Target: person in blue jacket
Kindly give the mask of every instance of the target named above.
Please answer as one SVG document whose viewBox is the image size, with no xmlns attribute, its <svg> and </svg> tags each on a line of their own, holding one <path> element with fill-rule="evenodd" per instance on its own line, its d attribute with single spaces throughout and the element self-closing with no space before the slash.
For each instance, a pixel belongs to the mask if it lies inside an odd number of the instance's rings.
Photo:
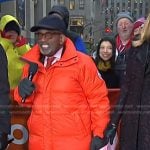
<svg viewBox="0 0 150 150">
<path fill-rule="evenodd" d="M 54 5 L 48 14 L 49 15 L 56 15 L 62 19 L 64 20 L 66 27 L 67 28 L 68 28 L 69 22 L 69 12 L 67 8 L 68 7 L 66 7 L 62 5 Z M 73 42 L 77 50 L 86 54 L 87 54 L 86 46 L 85 45 L 81 37 L 75 32 L 68 30 L 67 33 L 67 37 L 69 37 Z"/>
</svg>

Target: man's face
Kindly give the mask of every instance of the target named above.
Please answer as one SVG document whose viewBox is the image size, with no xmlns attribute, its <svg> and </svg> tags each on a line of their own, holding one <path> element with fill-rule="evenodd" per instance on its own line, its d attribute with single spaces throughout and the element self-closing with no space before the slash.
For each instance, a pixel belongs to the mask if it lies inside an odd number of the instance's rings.
<svg viewBox="0 0 150 150">
<path fill-rule="evenodd" d="M 125 40 L 126 40 L 130 39 L 132 32 L 133 28 L 133 24 L 130 20 L 126 18 L 123 18 L 119 20 L 117 24 L 117 31 L 120 37 L 121 38 Z"/>
<path fill-rule="evenodd" d="M 40 51 L 43 55 L 48 56 L 52 56 L 62 47 L 64 42 L 64 38 L 65 36 L 61 33 L 57 31 L 51 30 L 42 29 L 38 30 L 35 34 L 37 39 L 37 43 L 38 43 L 40 47 Z"/>
</svg>

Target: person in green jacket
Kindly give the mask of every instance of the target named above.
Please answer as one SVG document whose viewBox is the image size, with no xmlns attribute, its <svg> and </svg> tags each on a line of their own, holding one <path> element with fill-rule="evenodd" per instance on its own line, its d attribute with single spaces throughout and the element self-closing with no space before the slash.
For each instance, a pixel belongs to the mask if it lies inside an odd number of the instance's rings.
<svg viewBox="0 0 150 150">
<path fill-rule="evenodd" d="M 18 21 L 14 16 L 9 15 L 5 15 L 1 17 L 0 22 L 0 44 L 6 53 L 8 61 L 8 74 L 10 86 L 11 92 L 17 86 L 22 74 L 22 68 L 24 64 L 23 61 L 20 60 L 20 56 L 21 56 L 29 50 L 30 48 L 29 44 L 27 44 L 27 40 L 22 36 L 21 35 L 21 30 L 20 25 Z"/>
</svg>

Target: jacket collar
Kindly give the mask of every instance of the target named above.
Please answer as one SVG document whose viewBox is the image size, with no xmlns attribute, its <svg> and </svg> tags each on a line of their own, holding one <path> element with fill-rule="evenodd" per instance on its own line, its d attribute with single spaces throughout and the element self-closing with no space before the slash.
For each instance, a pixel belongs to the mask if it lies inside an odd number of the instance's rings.
<svg viewBox="0 0 150 150">
<path fill-rule="evenodd" d="M 67 66 L 73 63 L 76 63 L 78 61 L 77 52 L 77 51 L 72 41 L 68 38 L 67 38 L 65 42 L 64 48 L 64 52 L 60 60 L 53 65 L 56 66 Z M 40 63 L 40 58 L 41 56 L 39 46 L 37 43 L 36 45 L 23 56 L 22 59 L 27 62 L 32 62 L 37 63 L 39 67 L 44 65 L 42 63 L 41 61 Z"/>
</svg>

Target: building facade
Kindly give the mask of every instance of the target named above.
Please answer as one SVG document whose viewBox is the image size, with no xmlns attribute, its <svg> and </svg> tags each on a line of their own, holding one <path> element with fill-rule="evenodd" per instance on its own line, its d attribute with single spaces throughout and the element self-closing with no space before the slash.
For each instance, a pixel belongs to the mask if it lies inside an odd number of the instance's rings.
<svg viewBox="0 0 150 150">
<path fill-rule="evenodd" d="M 104 20 L 105 25 L 104 23 L 105 28 L 109 28 L 113 31 L 115 31 L 116 26 L 115 23 L 115 19 L 118 13 L 122 11 L 126 11 L 130 12 L 130 13 L 134 20 L 135 22 L 138 18 L 143 17 L 147 17 L 148 14 L 150 10 L 150 1 L 148 0 L 100 0 L 103 1 L 103 5 L 100 6 L 102 6 L 101 8 L 101 12 L 104 16 L 104 18 L 105 22 Z"/>
</svg>

